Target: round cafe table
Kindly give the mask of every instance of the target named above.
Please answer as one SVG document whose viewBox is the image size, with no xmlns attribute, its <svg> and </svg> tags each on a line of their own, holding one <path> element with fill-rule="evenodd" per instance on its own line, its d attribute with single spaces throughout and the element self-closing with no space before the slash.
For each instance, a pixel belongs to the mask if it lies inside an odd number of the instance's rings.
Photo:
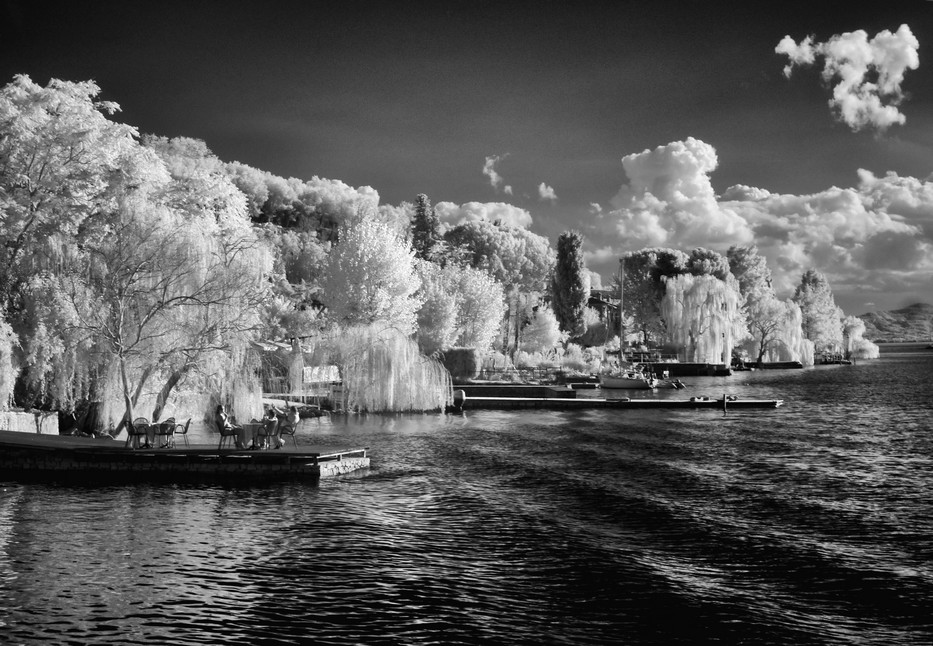
<svg viewBox="0 0 933 646">
<path fill-rule="evenodd" d="M 237 437 L 242 447 L 248 448 L 251 446 L 256 446 L 256 443 L 259 431 L 263 426 L 262 422 L 251 421 L 251 422 L 242 425 Z"/>
</svg>

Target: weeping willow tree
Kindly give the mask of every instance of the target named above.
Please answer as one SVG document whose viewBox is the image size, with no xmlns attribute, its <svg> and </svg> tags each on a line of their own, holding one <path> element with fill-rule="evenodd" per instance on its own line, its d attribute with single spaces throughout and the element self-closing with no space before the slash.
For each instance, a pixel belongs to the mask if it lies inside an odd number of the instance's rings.
<svg viewBox="0 0 933 646">
<path fill-rule="evenodd" d="M 289 359 L 288 376 L 289 393 L 295 398 L 300 397 L 303 391 L 304 373 L 304 356 L 298 339 L 294 339 Z"/>
<path fill-rule="evenodd" d="M 747 336 L 745 318 L 741 308 L 742 302 L 734 277 L 730 275 L 724 280 L 708 275 L 683 274 L 663 279 L 665 292 L 661 305 L 669 342 L 684 350 L 685 361 L 730 365 L 733 345 Z"/>
<path fill-rule="evenodd" d="M 775 360 L 800 361 L 803 366 L 814 366 L 815 344 L 805 337 L 803 325 L 803 313 L 800 307 L 794 302 L 787 302 L 788 314 L 784 321 L 784 325 L 779 333 L 780 346 L 787 353 L 776 355 Z"/>
<path fill-rule="evenodd" d="M 453 393 L 450 373 L 439 361 L 421 354 L 415 341 L 397 329 L 377 323 L 331 331 L 317 340 L 312 355 L 316 363 L 332 363 L 338 366 L 347 395 L 346 408 L 362 412 L 417 412 L 442 410 L 452 402 Z"/>
<path fill-rule="evenodd" d="M 843 336 L 845 345 L 846 357 L 853 359 L 874 359 L 880 357 L 880 349 L 878 345 L 863 337 L 866 330 L 865 323 L 860 318 L 853 316 L 847 316 L 843 321 Z"/>
<path fill-rule="evenodd" d="M 34 322 L 33 331 L 24 335 L 26 378 L 34 392 L 52 407 L 71 409 L 81 398 L 103 402 L 103 417 L 119 428 L 139 415 L 160 420 L 176 388 L 198 391 L 222 393 L 230 407 L 251 414 L 262 411 L 245 392 L 262 392 L 244 349 L 260 328 L 259 309 L 268 292 L 265 278 L 271 270 L 271 256 L 244 219 L 220 219 L 174 209 L 144 189 L 124 193 L 117 208 L 88 221 L 79 240 L 54 270 L 45 270 L 30 283 L 33 304 L 23 317 Z M 229 386 L 215 382 L 218 374 L 231 381 Z"/>
</svg>

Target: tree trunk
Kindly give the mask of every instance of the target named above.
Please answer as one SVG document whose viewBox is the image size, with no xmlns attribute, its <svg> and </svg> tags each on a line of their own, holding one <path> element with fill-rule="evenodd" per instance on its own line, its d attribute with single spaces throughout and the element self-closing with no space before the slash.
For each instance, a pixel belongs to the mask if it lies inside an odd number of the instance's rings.
<svg viewBox="0 0 933 646">
<path fill-rule="evenodd" d="M 759 346 L 759 350 L 756 364 L 758 368 L 761 368 L 763 361 L 763 357 L 766 351 L 767 345 L 766 341 L 763 338 Z"/>
<path fill-rule="evenodd" d="M 124 400 L 126 409 L 125 414 L 125 420 L 127 420 L 127 424 L 132 424 L 134 417 L 133 407 L 134 405 L 133 397 L 130 393 L 130 386 L 126 371 L 125 359 L 121 356 L 119 360 L 121 381 L 122 383 Z"/>
<path fill-rule="evenodd" d="M 521 298 L 520 294 L 516 294 L 516 306 L 515 325 L 514 348 L 516 353 L 518 352 L 520 345 L 520 336 L 522 324 L 522 320 L 521 320 L 523 311 L 521 305 Z"/>
<path fill-rule="evenodd" d="M 171 393 L 174 388 L 189 369 L 189 365 L 185 364 L 182 368 L 173 371 L 159 393 L 156 402 L 152 415 L 153 422 L 159 420 Z"/>
</svg>

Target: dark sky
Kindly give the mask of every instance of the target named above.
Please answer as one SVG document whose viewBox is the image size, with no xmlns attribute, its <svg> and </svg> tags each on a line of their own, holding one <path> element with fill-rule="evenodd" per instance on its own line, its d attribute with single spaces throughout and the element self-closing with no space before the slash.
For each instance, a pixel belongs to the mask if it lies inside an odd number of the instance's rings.
<svg viewBox="0 0 933 646">
<path fill-rule="evenodd" d="M 845 2 L 115 2 L 6 2 L 0 4 L 0 78 L 23 72 L 42 85 L 52 77 L 75 81 L 95 79 L 106 98 L 122 105 L 118 119 L 152 134 L 201 138 L 222 160 L 238 161 L 287 177 L 324 177 L 376 188 L 383 203 L 396 204 L 424 191 L 436 202 L 509 203 L 531 214 L 531 229 L 552 239 L 568 227 L 582 229 L 592 250 L 604 246 L 605 224 L 591 222 L 597 204 L 606 213 L 627 179 L 620 158 L 692 137 L 715 148 L 719 164 L 708 176 L 717 195 L 737 184 L 798 196 L 858 185 L 858 169 L 924 179 L 933 171 L 933 81 L 923 45 L 933 31 L 933 3 L 917 0 L 869 4 Z M 773 50 L 785 35 L 822 41 L 843 32 L 895 30 L 905 22 L 920 42 L 920 67 L 905 74 L 904 124 L 883 131 L 854 131 L 835 119 L 828 106 L 831 88 L 821 81 L 818 67 L 796 70 L 789 80 L 781 72 L 788 59 Z M 489 156 L 501 156 L 495 168 L 504 182 L 497 188 L 481 170 Z M 607 277 L 612 265 L 607 253 L 593 255 L 593 265 Z M 540 184 L 552 188 L 557 199 L 541 198 Z M 612 241 L 612 252 L 629 247 Z"/>
</svg>

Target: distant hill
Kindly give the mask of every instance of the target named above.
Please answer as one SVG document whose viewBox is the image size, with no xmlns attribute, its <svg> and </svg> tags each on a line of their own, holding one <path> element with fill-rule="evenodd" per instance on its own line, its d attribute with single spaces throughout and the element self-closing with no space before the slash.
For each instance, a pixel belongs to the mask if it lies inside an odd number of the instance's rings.
<svg viewBox="0 0 933 646">
<path fill-rule="evenodd" d="M 865 338 L 877 342 L 932 341 L 931 334 L 931 326 L 933 326 L 933 305 L 922 303 L 916 303 L 901 309 L 882 312 L 874 312 L 858 315 L 866 326 Z"/>
</svg>

